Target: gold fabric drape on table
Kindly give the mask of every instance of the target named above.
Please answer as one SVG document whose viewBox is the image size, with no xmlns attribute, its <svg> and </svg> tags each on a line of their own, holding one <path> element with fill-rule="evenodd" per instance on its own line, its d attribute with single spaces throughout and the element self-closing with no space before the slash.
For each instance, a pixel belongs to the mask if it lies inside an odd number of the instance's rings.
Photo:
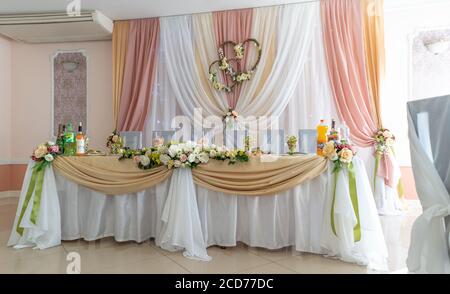
<svg viewBox="0 0 450 294">
<path fill-rule="evenodd" d="M 193 170 L 193 178 L 195 183 L 210 190 L 233 194 L 253 196 L 262 195 L 273 195 L 290 189 L 306 181 L 314 178 L 318 176 L 326 170 L 328 165 L 325 158 L 314 155 L 301 155 L 299 156 L 281 156 L 276 160 L 272 162 L 263 162 L 261 157 L 251 157 L 249 163 L 237 163 L 234 165 L 230 165 L 226 162 L 211 160 L 206 165 L 200 165 Z"/>
<path fill-rule="evenodd" d="M 366 70 L 368 81 L 369 90 L 373 105 L 373 110 L 378 128 L 382 128 L 382 122 L 380 108 L 380 100 L 381 84 L 384 77 L 385 69 L 385 55 L 384 32 L 384 0 L 362 0 L 361 3 L 364 43 L 365 49 L 365 54 Z"/>
<path fill-rule="evenodd" d="M 125 60 L 127 49 L 128 41 L 129 25 L 129 21 L 115 21 L 114 24 L 112 41 L 113 83 L 113 117 L 115 128 L 117 128 L 118 122 L 120 104 L 120 100 L 122 93 L 123 80 L 124 76 Z"/>
<path fill-rule="evenodd" d="M 227 161 L 219 161 L 211 159 L 207 164 L 201 164 L 192 170 L 194 183 L 210 190 L 233 194 L 253 196 L 260 195 L 273 195 L 287 190 L 318 176 L 326 170 L 328 165 L 325 158 L 314 155 L 300 155 L 298 156 L 280 156 L 277 160 L 270 162 L 265 162 L 259 157 L 251 157 L 249 162 L 229 165 Z M 53 165 L 55 171 L 73 182 L 99 192 L 109 195 L 118 195 L 142 191 L 165 180 L 171 175 L 173 170 L 169 170 L 164 166 L 146 170 L 140 170 L 133 161 L 128 159 L 119 161 L 116 156 L 98 156 L 66 157 L 60 156 L 55 159 Z"/>
<path fill-rule="evenodd" d="M 113 156 L 93 156 L 67 157 L 59 156 L 54 160 L 53 164 L 54 170 L 66 178 L 78 184 L 99 192 L 110 195 L 126 194 L 141 191 L 153 186 L 165 180 L 171 175 L 172 171 L 163 166 L 147 170 L 140 170 L 132 160 L 123 160 L 119 161 L 117 157 Z"/>
</svg>

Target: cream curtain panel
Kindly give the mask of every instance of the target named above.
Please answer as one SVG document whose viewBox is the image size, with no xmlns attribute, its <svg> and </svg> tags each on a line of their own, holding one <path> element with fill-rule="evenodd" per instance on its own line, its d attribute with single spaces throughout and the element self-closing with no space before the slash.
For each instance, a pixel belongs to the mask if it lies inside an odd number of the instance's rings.
<svg viewBox="0 0 450 294">
<path fill-rule="evenodd" d="M 112 54 L 113 58 L 112 62 L 113 68 L 113 119 L 115 128 L 117 128 L 118 124 L 120 105 L 120 100 L 122 93 L 122 91 L 124 76 L 125 61 L 126 57 L 128 41 L 129 21 L 115 21 L 114 26 L 112 40 Z"/>
</svg>

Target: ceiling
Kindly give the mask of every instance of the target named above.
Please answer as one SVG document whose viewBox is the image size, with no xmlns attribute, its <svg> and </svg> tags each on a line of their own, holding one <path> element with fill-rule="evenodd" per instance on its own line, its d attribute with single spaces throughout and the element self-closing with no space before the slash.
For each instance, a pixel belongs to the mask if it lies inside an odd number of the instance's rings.
<svg viewBox="0 0 450 294">
<path fill-rule="evenodd" d="M 122 19 L 147 18 L 149 17 L 188 14 L 213 11 L 266 6 L 291 3 L 308 2 L 312 0 L 74 0 L 81 2 L 81 10 L 98 10 L 113 20 Z M 66 6 L 73 1 L 73 0 L 0 0 L 0 14 L 45 12 L 56 11 L 66 11 Z"/>
</svg>

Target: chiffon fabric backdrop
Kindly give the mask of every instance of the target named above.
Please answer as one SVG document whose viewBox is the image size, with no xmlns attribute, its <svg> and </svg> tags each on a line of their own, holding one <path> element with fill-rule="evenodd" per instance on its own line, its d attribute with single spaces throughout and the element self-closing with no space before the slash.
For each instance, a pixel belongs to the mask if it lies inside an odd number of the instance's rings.
<svg viewBox="0 0 450 294">
<path fill-rule="evenodd" d="M 326 57 L 332 91 L 340 118 L 349 126 L 353 143 L 362 148 L 360 152 L 368 166 L 369 176 L 373 177 L 373 187 L 380 214 L 397 214 L 401 212 L 402 208 L 397 189 L 400 179 L 400 168 L 393 155 L 389 152 L 382 155 L 377 172 L 375 173 L 374 140 L 373 136 L 378 131 L 377 118 L 374 105 L 369 92 L 368 78 L 365 66 L 366 54 L 364 50 L 362 17 L 360 1 L 344 0 L 321 0 L 321 11 Z"/>
<path fill-rule="evenodd" d="M 331 95 L 324 54 L 319 3 L 309 3 L 253 9 L 251 35 L 262 43 L 262 59 L 251 81 L 243 84 L 236 108 L 240 116 L 275 116 L 280 118 L 274 121 L 274 127 L 287 128 L 289 134 L 296 134 L 299 128 L 315 128 L 321 118 L 330 119 L 337 116 L 334 102 Z M 221 117 L 229 109 L 225 94 L 212 88 L 208 79 L 208 67 L 212 60 L 217 59 L 217 54 L 215 36 L 212 30 L 214 20 L 212 14 L 206 14 L 161 18 L 161 45 L 155 95 L 151 105 L 145 133 L 150 134 L 154 131 L 168 130 L 172 127 L 171 122 L 176 115 L 185 115 L 192 118 L 195 107 L 201 108 L 204 116 L 215 115 Z M 254 60 L 256 51 L 248 50 L 249 60 Z M 150 143 L 151 137 L 146 142 Z"/>
<path fill-rule="evenodd" d="M 423 209 L 423 214 L 417 218 L 412 227 L 411 240 L 407 261 L 408 269 L 413 272 L 424 273 L 450 273 L 450 223 L 449 219 L 450 213 L 450 177 L 449 150 L 450 138 L 448 134 L 448 126 L 450 122 L 450 96 L 408 102 L 408 118 L 411 155 L 414 176 L 418 193 Z M 426 114 L 428 121 L 419 121 L 418 114 Z"/>
</svg>

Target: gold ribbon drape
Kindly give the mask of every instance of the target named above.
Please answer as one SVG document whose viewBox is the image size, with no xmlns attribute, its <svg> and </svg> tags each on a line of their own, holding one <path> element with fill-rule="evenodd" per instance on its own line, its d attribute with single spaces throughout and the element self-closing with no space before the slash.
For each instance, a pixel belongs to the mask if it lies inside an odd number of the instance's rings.
<svg viewBox="0 0 450 294">
<path fill-rule="evenodd" d="M 112 46 L 113 88 L 113 115 L 114 125 L 117 129 L 118 121 L 120 104 L 120 100 L 122 93 L 122 89 L 124 73 L 125 65 L 125 60 L 127 49 L 128 39 L 129 25 L 129 21 L 115 21 L 114 24 L 112 42 Z"/>
<path fill-rule="evenodd" d="M 303 155 L 299 156 L 281 156 L 277 160 L 269 162 L 262 161 L 260 157 L 251 157 L 249 162 L 230 165 L 226 162 L 211 160 L 206 164 L 201 164 L 192 170 L 194 183 L 212 190 L 232 194 L 253 196 L 260 195 L 273 195 L 292 188 L 323 173 L 327 168 L 328 164 L 325 158 L 314 155 Z M 71 181 L 96 191 L 109 195 L 117 195 L 138 192 L 153 186 L 165 180 L 171 175 L 172 171 L 163 166 L 147 170 L 140 170 L 132 160 L 125 160 L 119 161 L 115 156 L 81 157 L 66 157 L 60 156 L 55 159 L 53 165 L 55 171 Z"/>
<path fill-rule="evenodd" d="M 251 157 L 249 162 L 245 163 L 238 163 L 235 165 L 230 165 L 226 162 L 211 160 L 206 164 L 197 166 L 192 172 L 194 181 L 196 184 L 211 190 L 230 194 L 245 195 L 249 196 L 270 195 L 276 194 L 290 189 L 306 181 L 314 178 L 323 173 L 327 169 L 328 163 L 326 158 L 315 155 L 303 155 L 299 156 L 281 156 L 273 161 L 264 162 L 261 157 Z"/>
<path fill-rule="evenodd" d="M 54 160 L 53 164 L 54 170 L 66 178 L 76 183 L 96 191 L 109 195 L 118 195 L 142 191 L 163 181 L 171 175 L 172 171 L 163 166 L 144 171 L 137 168 L 136 164 L 131 160 L 125 160 L 119 161 L 117 157 L 113 156 L 105 156 L 91 157 L 87 156 L 81 157 L 67 157 L 59 156 Z"/>
<path fill-rule="evenodd" d="M 366 71 L 368 79 L 369 90 L 372 101 L 374 114 L 378 128 L 382 128 L 382 124 L 380 108 L 380 100 L 381 84 L 384 77 L 385 69 L 385 58 L 384 35 L 384 0 L 361 0 L 362 17 L 365 52 Z"/>
</svg>

